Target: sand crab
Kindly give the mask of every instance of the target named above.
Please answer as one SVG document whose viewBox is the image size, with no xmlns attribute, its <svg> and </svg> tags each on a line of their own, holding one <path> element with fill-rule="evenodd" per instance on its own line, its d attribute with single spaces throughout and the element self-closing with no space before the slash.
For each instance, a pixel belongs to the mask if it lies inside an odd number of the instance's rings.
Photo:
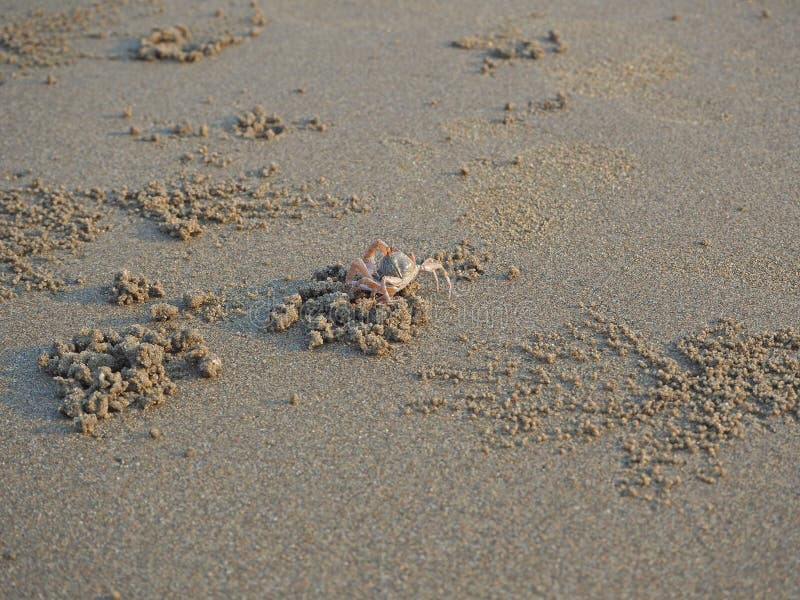
<svg viewBox="0 0 800 600">
<path fill-rule="evenodd" d="M 385 302 L 393 302 L 393 295 L 407 286 L 414 281 L 421 271 L 432 273 L 435 279 L 437 292 L 440 288 L 437 273 L 441 273 L 446 279 L 448 286 L 448 297 L 452 296 L 452 284 L 448 275 L 441 262 L 431 258 L 425 259 L 421 264 L 417 263 L 413 253 L 406 254 L 395 247 L 390 247 L 380 239 L 369 247 L 362 259 L 356 259 L 351 265 L 346 277 L 346 283 L 351 286 L 350 294 L 352 298 L 360 290 L 368 291 L 374 294 L 381 294 L 379 300 Z"/>
</svg>

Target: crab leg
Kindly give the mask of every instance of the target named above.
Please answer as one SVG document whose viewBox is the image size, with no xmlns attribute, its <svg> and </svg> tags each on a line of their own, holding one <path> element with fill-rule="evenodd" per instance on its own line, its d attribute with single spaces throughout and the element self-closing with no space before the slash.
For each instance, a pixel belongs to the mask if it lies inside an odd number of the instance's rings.
<svg viewBox="0 0 800 600">
<path fill-rule="evenodd" d="M 437 291 L 439 291 L 439 285 L 437 272 L 441 272 L 448 284 L 448 298 L 452 298 L 452 284 L 447 272 L 439 261 L 429 258 L 424 261 L 420 266 L 421 269 L 434 275 Z"/>
<path fill-rule="evenodd" d="M 369 291 L 373 295 L 383 290 L 381 284 L 370 277 L 364 277 L 356 281 L 352 282 L 352 286 L 350 293 L 351 300 L 357 289 Z"/>
<path fill-rule="evenodd" d="M 393 295 L 398 291 L 398 288 L 392 285 L 388 285 L 385 279 L 379 282 L 370 277 L 364 277 L 356 281 L 352 282 L 352 288 L 350 293 L 351 299 L 357 290 L 363 290 L 371 292 L 372 296 L 379 294 L 379 301 L 390 303 L 394 301 Z"/>
<path fill-rule="evenodd" d="M 379 239 L 371 245 L 364 255 L 363 258 L 364 261 L 372 262 L 372 260 L 377 250 L 379 250 L 386 256 L 391 255 L 392 248 L 388 246 L 385 242 Z"/>
<path fill-rule="evenodd" d="M 351 283 L 359 276 L 366 278 L 372 278 L 372 273 L 366 263 L 361 259 L 356 259 L 351 265 L 346 277 L 346 282 Z"/>
<path fill-rule="evenodd" d="M 386 277 L 381 282 L 381 287 L 382 295 L 381 299 L 385 302 L 391 303 L 393 299 L 392 296 L 393 291 L 391 294 L 388 286 L 387 288 Z"/>
<path fill-rule="evenodd" d="M 386 302 L 395 302 L 393 296 L 408 285 L 412 281 L 416 278 L 416 274 L 419 271 L 417 271 L 402 278 L 387 276 L 381 279 L 386 291 L 381 299 Z"/>
</svg>

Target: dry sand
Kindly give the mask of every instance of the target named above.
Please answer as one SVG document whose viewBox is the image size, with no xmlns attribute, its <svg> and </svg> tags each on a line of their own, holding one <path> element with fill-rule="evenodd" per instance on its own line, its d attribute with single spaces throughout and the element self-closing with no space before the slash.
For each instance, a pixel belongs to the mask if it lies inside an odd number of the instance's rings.
<svg viewBox="0 0 800 600">
<path fill-rule="evenodd" d="M 0 2 L 0 427 L 0 598 L 21 597 L 796 597 L 800 595 L 800 236 L 800 117 L 797 110 L 800 15 L 796 2 L 614 2 L 296 2 L 102 0 L 98 2 Z M 424 274 L 392 308 L 345 297 L 340 271 L 379 237 L 421 258 L 439 257 L 456 276 L 451 301 Z"/>
</svg>

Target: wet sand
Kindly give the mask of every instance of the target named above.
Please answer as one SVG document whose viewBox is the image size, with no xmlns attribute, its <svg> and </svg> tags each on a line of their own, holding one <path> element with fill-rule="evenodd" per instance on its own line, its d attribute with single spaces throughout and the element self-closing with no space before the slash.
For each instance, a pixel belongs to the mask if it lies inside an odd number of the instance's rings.
<svg viewBox="0 0 800 600">
<path fill-rule="evenodd" d="M 0 14 L 0 425 L 0 596 L 5 597 L 670 597 L 793 597 L 800 594 L 799 348 L 800 270 L 797 104 L 800 12 L 792 2 L 646 3 L 454 3 L 204 2 L 111 2 L 77 13 L 78 2 L 41 2 L 41 13 L 20 2 L 4 2 Z M 328 265 L 347 265 L 380 238 L 421 258 L 439 256 L 456 276 L 451 300 L 424 273 L 385 324 L 368 298 L 362 316 L 305 317 L 303 303 L 344 307 L 340 277 L 313 277 Z M 195 329 L 204 349 L 180 347 L 192 361 L 214 355 L 214 377 L 183 376 L 166 365 L 170 393 L 154 404 L 135 397 L 119 411 L 116 387 L 134 379 L 151 338 L 125 355 L 125 340 L 80 331 L 142 331 Z M 295 325 L 275 329 L 270 314 L 309 286 Z M 54 375 L 66 377 L 83 418 L 66 418 Z M 483 259 L 477 271 L 452 258 L 463 239 Z M 406 302 L 424 305 L 426 318 L 412 321 Z M 45 351 L 54 356 L 46 371 L 37 362 Z"/>
</svg>

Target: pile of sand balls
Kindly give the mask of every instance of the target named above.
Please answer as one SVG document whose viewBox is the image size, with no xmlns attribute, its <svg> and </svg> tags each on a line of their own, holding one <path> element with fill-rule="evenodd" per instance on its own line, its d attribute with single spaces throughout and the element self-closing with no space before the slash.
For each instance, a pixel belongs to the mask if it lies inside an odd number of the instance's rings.
<svg viewBox="0 0 800 600">
<path fill-rule="evenodd" d="M 207 57 L 215 56 L 227 47 L 240 44 L 244 41 L 244 37 L 227 33 L 201 41 L 193 41 L 192 31 L 186 25 L 177 25 L 153 30 L 150 35 L 141 39 L 135 54 L 136 58 L 147 61 L 166 60 L 188 63 L 197 62 Z"/>
<path fill-rule="evenodd" d="M 188 328 L 170 328 L 165 325 L 154 327 L 134 325 L 122 331 L 85 328 L 69 342 L 55 341 L 51 350 L 41 355 L 37 363 L 45 372 L 53 376 L 57 384 L 56 395 L 61 399 L 60 412 L 72 420 L 78 430 L 86 434 L 92 433 L 100 419 L 105 419 L 132 406 L 144 409 L 160 404 L 177 389 L 172 377 L 193 373 L 211 379 L 218 377 L 222 369 L 222 362 L 218 356 L 210 352 L 201 334 L 196 330 Z"/>
<path fill-rule="evenodd" d="M 349 287 L 345 283 L 346 269 L 341 265 L 331 265 L 315 272 L 311 280 L 302 284 L 296 293 L 285 297 L 271 312 L 266 325 L 269 331 L 284 331 L 297 321 L 301 321 L 309 337 L 308 348 L 313 349 L 329 342 L 340 341 L 358 346 L 363 353 L 374 355 L 384 355 L 390 351 L 391 343 L 404 343 L 419 335 L 419 328 L 429 321 L 430 303 L 417 294 L 419 287 L 417 283 L 413 283 L 398 293 L 392 304 L 380 303 L 375 297 L 363 296 L 351 300 L 348 294 Z"/>
<path fill-rule="evenodd" d="M 234 127 L 234 132 L 241 137 L 251 139 L 262 138 L 271 141 L 287 131 L 287 126 L 278 115 L 269 115 L 262 105 L 256 105 L 252 110 L 244 112 L 237 119 L 237 123 Z"/>
<path fill-rule="evenodd" d="M 294 294 L 285 296 L 271 311 L 266 323 L 267 330 L 277 332 L 284 331 L 300 320 L 308 335 L 308 348 L 312 349 L 334 341 L 344 342 L 358 347 L 365 354 L 380 356 L 387 354 L 394 343 L 407 343 L 419 335 L 422 327 L 430 321 L 430 301 L 419 294 L 420 284 L 414 281 L 394 295 L 392 303 L 385 303 L 364 291 L 350 297 L 351 287 L 345 283 L 347 270 L 342 264 L 335 264 L 318 269 L 309 281 L 302 283 Z M 479 253 L 466 241 L 462 241 L 451 251 L 440 251 L 433 256 L 442 263 L 452 278 L 472 282 L 486 272 L 486 264 L 492 260 L 489 252 Z"/>
<path fill-rule="evenodd" d="M 166 295 L 163 285 L 157 281 L 150 282 L 145 276 L 133 274 L 126 270 L 123 270 L 115 275 L 115 279 L 112 288 L 112 301 L 119 305 L 127 305 L 140 304 L 148 301 L 152 298 L 162 298 Z"/>
</svg>

